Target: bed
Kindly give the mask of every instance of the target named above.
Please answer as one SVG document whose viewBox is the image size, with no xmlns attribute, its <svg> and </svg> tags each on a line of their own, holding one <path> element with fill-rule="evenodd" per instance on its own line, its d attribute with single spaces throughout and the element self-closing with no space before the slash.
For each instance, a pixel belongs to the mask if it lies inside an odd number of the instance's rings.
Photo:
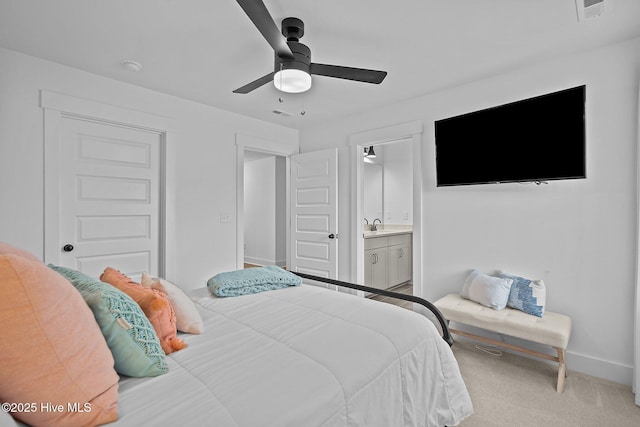
<svg viewBox="0 0 640 427">
<path fill-rule="evenodd" d="M 139 378 L 120 376 L 117 386 L 117 420 L 108 426 L 178 425 L 182 427 L 199 426 L 453 426 L 472 413 L 472 404 L 449 344 L 431 320 L 417 312 L 313 285 L 307 277 L 303 285 L 229 298 L 215 297 L 206 286 L 189 293 L 203 320 L 204 332 L 198 335 L 177 333 L 187 347 L 166 356 L 168 372 L 159 376 Z"/>
</svg>

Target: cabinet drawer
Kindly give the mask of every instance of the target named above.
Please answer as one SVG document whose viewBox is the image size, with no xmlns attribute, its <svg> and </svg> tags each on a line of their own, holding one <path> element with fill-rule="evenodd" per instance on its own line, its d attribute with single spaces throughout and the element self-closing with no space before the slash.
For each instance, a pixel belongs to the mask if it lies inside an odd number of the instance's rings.
<svg viewBox="0 0 640 427">
<path fill-rule="evenodd" d="M 388 245 L 410 244 L 411 244 L 412 234 L 410 233 L 403 233 L 405 234 L 401 234 L 388 236 Z"/>
<path fill-rule="evenodd" d="M 389 237 L 386 236 L 382 237 L 376 237 L 368 238 L 364 239 L 364 250 L 380 248 L 388 246 L 388 238 Z"/>
</svg>

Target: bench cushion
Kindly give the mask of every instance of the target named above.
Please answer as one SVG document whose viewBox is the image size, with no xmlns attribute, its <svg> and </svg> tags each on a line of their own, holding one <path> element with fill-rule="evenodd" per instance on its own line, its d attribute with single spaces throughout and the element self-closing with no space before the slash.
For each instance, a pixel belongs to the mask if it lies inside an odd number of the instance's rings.
<svg viewBox="0 0 640 427">
<path fill-rule="evenodd" d="M 567 349 L 571 328 L 571 318 L 565 315 L 546 311 L 542 319 L 508 307 L 498 311 L 469 300 L 467 300 L 456 294 L 449 294 L 434 303 L 447 320 L 458 322 L 484 329 L 524 339 L 562 349 Z"/>
</svg>

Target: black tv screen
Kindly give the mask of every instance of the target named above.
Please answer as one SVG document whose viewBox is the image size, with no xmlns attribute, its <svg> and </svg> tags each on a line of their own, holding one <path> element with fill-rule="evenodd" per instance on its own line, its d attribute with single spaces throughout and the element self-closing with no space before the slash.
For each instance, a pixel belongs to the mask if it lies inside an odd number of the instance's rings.
<svg viewBox="0 0 640 427">
<path fill-rule="evenodd" d="M 586 178 L 585 104 L 586 90 L 585 85 L 437 121 L 435 123 L 436 167 L 437 187 L 446 186 L 516 182 L 540 182 L 552 180 Z"/>
</svg>

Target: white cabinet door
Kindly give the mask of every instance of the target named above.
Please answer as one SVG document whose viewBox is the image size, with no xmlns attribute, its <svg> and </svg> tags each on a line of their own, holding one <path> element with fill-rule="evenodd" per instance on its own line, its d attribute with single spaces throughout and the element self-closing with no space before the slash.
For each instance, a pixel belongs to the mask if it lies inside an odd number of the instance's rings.
<svg viewBox="0 0 640 427">
<path fill-rule="evenodd" d="M 388 270 L 389 281 L 388 286 L 391 287 L 410 281 L 412 276 L 411 247 L 409 244 L 404 244 L 400 245 L 389 246 L 389 272 Z"/>
<path fill-rule="evenodd" d="M 379 289 L 387 289 L 387 248 L 377 248 L 375 249 L 370 249 L 365 251 L 365 285 Z"/>
</svg>

